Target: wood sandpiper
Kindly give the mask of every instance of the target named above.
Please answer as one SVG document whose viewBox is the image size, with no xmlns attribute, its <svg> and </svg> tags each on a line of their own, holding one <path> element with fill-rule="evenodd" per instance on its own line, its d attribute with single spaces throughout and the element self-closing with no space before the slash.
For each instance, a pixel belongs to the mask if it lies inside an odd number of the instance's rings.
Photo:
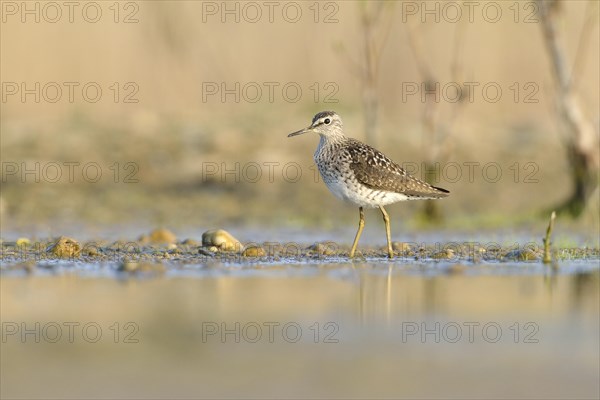
<svg viewBox="0 0 600 400">
<path fill-rule="evenodd" d="M 320 134 L 320 141 L 314 156 L 314 160 L 325 183 L 329 189 L 336 197 L 359 206 L 359 227 L 349 254 L 351 259 L 354 255 L 358 242 L 364 227 L 364 216 L 363 207 L 380 208 L 385 224 L 389 257 L 393 258 L 389 217 L 383 206 L 401 201 L 421 199 L 439 199 L 449 195 L 449 191 L 431 185 L 412 176 L 404 169 L 377 150 L 359 141 L 344 135 L 342 121 L 338 114 L 332 111 L 324 111 L 315 115 L 309 127 L 289 134 L 288 138 L 308 132 L 314 132 Z"/>
</svg>

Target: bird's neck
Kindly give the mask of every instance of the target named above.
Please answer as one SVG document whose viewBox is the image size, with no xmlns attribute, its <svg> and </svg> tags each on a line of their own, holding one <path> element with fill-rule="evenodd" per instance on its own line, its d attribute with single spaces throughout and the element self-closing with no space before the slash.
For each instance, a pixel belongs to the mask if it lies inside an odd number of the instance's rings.
<svg viewBox="0 0 600 400">
<path fill-rule="evenodd" d="M 324 157 L 327 158 L 330 153 L 336 151 L 336 149 L 342 147 L 343 143 L 349 139 L 342 134 L 338 135 L 320 135 L 320 139 L 319 144 L 314 154 L 314 158 L 316 161 Z"/>
<path fill-rule="evenodd" d="M 333 134 L 324 135 L 320 135 L 320 137 L 319 148 L 323 148 L 333 146 L 340 144 L 344 142 L 349 139 L 341 132 L 337 132 Z"/>
</svg>

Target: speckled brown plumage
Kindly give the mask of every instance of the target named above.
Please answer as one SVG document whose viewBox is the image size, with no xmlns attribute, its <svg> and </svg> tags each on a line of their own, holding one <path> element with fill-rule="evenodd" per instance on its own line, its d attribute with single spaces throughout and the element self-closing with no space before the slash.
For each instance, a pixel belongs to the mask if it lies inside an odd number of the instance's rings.
<svg viewBox="0 0 600 400">
<path fill-rule="evenodd" d="M 449 192 L 444 189 L 433 186 L 410 175 L 407 171 L 391 160 L 382 153 L 367 145 L 354 139 L 349 139 L 345 147 L 351 158 L 349 167 L 353 172 L 358 182 L 372 189 L 382 190 L 404 194 L 409 197 L 413 197 L 421 199 L 435 199 L 448 196 Z"/>
<path fill-rule="evenodd" d="M 377 207 L 381 210 L 386 226 L 389 256 L 393 255 L 390 235 L 389 218 L 383 206 L 401 201 L 420 199 L 439 199 L 449 195 L 449 191 L 431 185 L 412 176 L 405 170 L 378 150 L 355 139 L 344 136 L 341 118 L 335 112 L 326 111 L 316 114 L 310 126 L 287 136 L 294 136 L 311 131 L 320 134 L 320 142 L 314 155 L 314 159 L 325 184 L 336 197 L 359 206 L 360 216 L 359 229 L 350 253 L 352 257 L 364 225 L 363 207 Z"/>
</svg>

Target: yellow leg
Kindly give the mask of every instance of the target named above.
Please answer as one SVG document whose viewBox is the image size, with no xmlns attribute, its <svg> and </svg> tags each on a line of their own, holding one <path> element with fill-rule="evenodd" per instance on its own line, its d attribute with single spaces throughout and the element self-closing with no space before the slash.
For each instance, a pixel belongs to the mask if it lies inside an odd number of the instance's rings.
<svg viewBox="0 0 600 400">
<path fill-rule="evenodd" d="M 353 258 L 358 242 L 363 230 L 365 222 L 364 217 L 363 207 L 359 207 L 359 226 L 349 255 L 350 258 Z"/>
<path fill-rule="evenodd" d="M 380 211 L 381 210 L 385 224 L 387 241 L 389 258 L 393 258 L 393 253 L 391 239 L 391 234 L 389 217 L 387 213 L 382 206 L 379 206 Z"/>
</svg>

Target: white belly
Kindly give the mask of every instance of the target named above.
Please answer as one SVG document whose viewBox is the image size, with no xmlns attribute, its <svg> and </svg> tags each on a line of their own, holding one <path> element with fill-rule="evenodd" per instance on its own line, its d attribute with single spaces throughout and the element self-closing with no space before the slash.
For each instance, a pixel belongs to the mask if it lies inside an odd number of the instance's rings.
<svg viewBox="0 0 600 400">
<path fill-rule="evenodd" d="M 331 192 L 340 199 L 362 207 L 372 207 L 383 206 L 402 201 L 408 200 L 409 198 L 402 194 L 392 192 L 375 190 L 369 188 L 356 182 L 346 183 L 349 181 L 341 180 L 331 180 L 325 179 L 325 183 Z"/>
</svg>

